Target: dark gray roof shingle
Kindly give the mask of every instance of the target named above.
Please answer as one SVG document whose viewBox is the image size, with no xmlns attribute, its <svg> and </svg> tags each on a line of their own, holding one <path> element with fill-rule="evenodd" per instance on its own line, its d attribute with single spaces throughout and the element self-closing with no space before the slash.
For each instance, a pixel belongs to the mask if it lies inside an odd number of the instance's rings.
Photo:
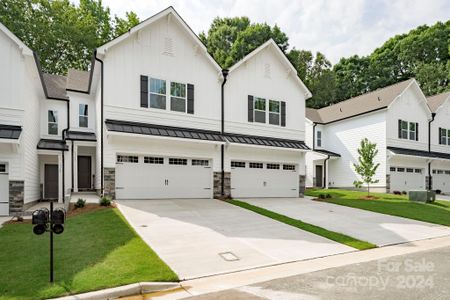
<svg viewBox="0 0 450 300">
<path fill-rule="evenodd" d="M 266 137 L 257 136 L 225 133 L 224 135 L 227 141 L 231 143 L 236 143 L 252 145 L 265 146 L 285 148 L 298 149 L 305 150 L 309 150 L 304 141 L 285 139 Z"/>
<path fill-rule="evenodd" d="M 446 99 L 450 98 L 450 91 L 448 92 L 446 92 L 432 96 L 427 98 L 427 102 L 430 109 L 434 114 L 438 109 L 445 101 Z"/>
<path fill-rule="evenodd" d="M 389 146 L 386 148 L 396 154 L 406 155 L 411 156 L 417 156 L 429 158 L 448 159 L 450 160 L 450 153 L 432 152 L 425 151 L 421 150 L 417 150 L 404 148 L 394 147 Z"/>
<path fill-rule="evenodd" d="M 66 90 L 67 78 L 64 76 L 50 74 L 42 73 L 45 86 L 47 93 L 47 97 L 51 98 L 62 99 L 70 99 L 67 95 Z"/>
<path fill-rule="evenodd" d="M 0 139 L 19 139 L 22 130 L 21 126 L 7 125 L 0 124 Z"/>
<path fill-rule="evenodd" d="M 96 137 L 95 133 L 90 132 L 72 131 L 67 131 L 66 135 L 66 139 L 69 140 L 88 141 L 96 141 Z"/>
<path fill-rule="evenodd" d="M 62 150 L 66 151 L 68 150 L 68 146 L 67 146 L 65 141 L 60 140 L 42 139 L 38 142 L 37 149 L 46 150 L 57 150 L 61 151 Z"/>
<path fill-rule="evenodd" d="M 341 157 L 341 155 L 337 153 L 323 149 L 315 149 L 314 151 L 319 153 L 321 154 L 337 157 Z"/>
<path fill-rule="evenodd" d="M 89 90 L 90 72 L 77 70 L 73 69 L 69 69 L 67 76 L 67 87 L 66 85 L 67 90 L 79 91 L 84 92 L 88 92 Z"/>
</svg>

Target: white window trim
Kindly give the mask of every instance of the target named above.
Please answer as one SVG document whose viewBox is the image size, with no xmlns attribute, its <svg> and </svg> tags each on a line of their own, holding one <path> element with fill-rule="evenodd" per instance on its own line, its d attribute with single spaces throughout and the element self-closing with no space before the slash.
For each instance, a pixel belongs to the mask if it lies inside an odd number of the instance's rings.
<svg viewBox="0 0 450 300">
<path fill-rule="evenodd" d="M 166 110 L 166 112 L 168 107 L 167 98 L 167 89 L 168 91 L 167 84 L 168 80 L 160 78 L 149 76 L 148 77 L 148 93 L 147 97 L 148 105 L 148 109 L 153 109 L 161 111 L 162 110 Z M 151 92 L 151 82 L 152 78 L 154 80 L 160 80 L 165 82 L 165 94 L 155 93 L 157 92 Z M 164 109 L 155 107 L 151 107 L 151 96 L 152 94 L 165 97 L 165 107 Z"/>
<path fill-rule="evenodd" d="M 268 114 L 267 116 L 268 107 L 267 99 L 262 97 L 253 96 L 253 117 L 254 123 L 267 124 Z M 256 121 L 256 114 L 257 110 L 259 112 L 264 112 L 265 118 L 264 122 L 265 123 Z M 256 109 L 255 105 L 257 100 L 264 100 L 265 106 L 265 110 Z"/>
<path fill-rule="evenodd" d="M 269 99 L 268 102 L 267 116 L 266 117 L 268 122 L 267 123 L 267 124 L 275 126 L 281 126 L 281 101 L 276 100 L 272 99 Z M 271 101 L 276 102 L 278 102 L 279 111 L 277 112 L 271 112 L 270 109 L 270 103 Z M 271 124 L 270 121 L 270 114 L 277 114 L 278 116 L 278 124 Z"/>
<path fill-rule="evenodd" d="M 401 128 L 401 135 L 400 139 L 405 140 L 417 141 L 417 122 L 412 122 L 403 120 L 399 120 L 403 123 L 401 124 L 402 126 L 404 121 L 408 127 L 405 129 Z M 413 124 L 415 129 L 414 131 L 410 130 L 411 123 L 412 124 Z M 414 133 L 414 139 L 411 139 L 411 133 Z M 404 139 L 403 134 L 405 132 L 406 132 L 406 136 Z"/>
<path fill-rule="evenodd" d="M 170 85 L 169 89 L 170 89 L 169 93 L 170 107 L 170 111 L 174 112 L 183 113 L 187 113 L 187 96 L 188 92 L 187 87 L 187 83 L 178 82 L 174 81 L 170 81 Z M 177 96 L 173 96 L 171 93 L 171 87 L 172 83 L 184 85 L 185 90 L 185 94 L 184 98 L 182 97 Z M 176 111 L 172 110 L 172 104 L 171 97 L 179 99 L 183 99 L 185 104 L 185 108 L 184 112 Z M 166 91 L 167 93 L 167 88 Z M 167 108 L 167 105 L 166 106 Z"/>
<path fill-rule="evenodd" d="M 148 107 L 142 109 L 151 110 L 164 111 L 174 113 L 183 114 L 187 114 L 188 103 L 187 99 L 188 95 L 188 83 L 173 80 L 169 80 L 165 78 L 156 77 L 154 76 L 146 75 L 148 78 L 148 86 L 147 101 Z M 165 94 L 155 93 L 157 92 L 151 92 L 151 79 L 164 81 L 166 85 Z M 183 84 L 185 87 L 185 97 L 171 96 L 171 83 Z M 163 109 L 161 108 L 151 107 L 151 102 L 150 95 L 152 94 L 165 97 L 165 108 Z M 185 112 L 176 111 L 172 110 L 171 103 L 171 97 L 182 99 L 184 99 L 185 103 Z"/>
</svg>

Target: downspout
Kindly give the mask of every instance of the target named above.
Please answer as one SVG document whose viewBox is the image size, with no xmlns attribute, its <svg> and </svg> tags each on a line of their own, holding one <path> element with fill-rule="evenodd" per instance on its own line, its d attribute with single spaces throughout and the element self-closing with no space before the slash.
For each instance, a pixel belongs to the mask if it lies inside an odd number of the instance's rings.
<svg viewBox="0 0 450 300">
<path fill-rule="evenodd" d="M 315 129 L 317 125 L 318 124 L 313 122 L 313 135 L 312 148 L 313 152 L 315 149 Z"/>
<path fill-rule="evenodd" d="M 327 157 L 324 161 L 324 188 L 328 188 L 327 185 L 327 162 L 329 161 L 330 157 L 330 155 L 327 155 Z"/>
<path fill-rule="evenodd" d="M 97 57 L 97 50 L 95 50 L 94 53 L 95 60 L 99 62 L 101 65 L 101 92 L 100 90 L 101 96 L 101 106 L 100 127 L 100 146 L 101 150 L 100 161 L 101 165 L 100 170 L 101 174 L 100 177 L 101 185 L 100 192 L 101 196 L 104 196 L 104 172 L 103 168 L 104 164 L 103 163 L 104 159 L 103 158 L 104 154 L 103 135 L 103 129 L 104 125 L 103 118 L 104 117 L 103 112 L 104 114 L 103 107 L 104 99 L 103 95 L 104 95 L 103 91 L 104 85 L 104 64 L 102 60 L 98 58 Z"/>
<path fill-rule="evenodd" d="M 222 137 L 224 134 L 224 86 L 227 80 L 227 78 L 229 71 L 228 69 L 223 69 L 222 72 L 223 77 L 223 81 L 221 85 L 221 131 Z M 225 177 L 224 164 L 224 158 L 225 146 L 223 143 L 221 146 L 221 196 L 224 196 L 224 181 Z"/>
<path fill-rule="evenodd" d="M 431 124 L 435 119 L 436 113 L 432 113 L 432 118 L 428 123 L 428 152 L 431 153 Z M 431 165 L 431 161 L 429 161 L 428 164 L 428 179 L 429 177 L 428 184 L 428 190 L 432 190 L 432 178 Z"/>
<path fill-rule="evenodd" d="M 72 139 L 71 144 L 71 167 L 72 171 L 71 182 L 71 190 L 73 193 L 74 187 L 74 142 Z"/>
<path fill-rule="evenodd" d="M 65 149 L 63 149 L 62 151 L 61 149 L 62 155 L 62 198 L 63 204 L 65 201 L 65 197 L 64 199 L 65 193 Z M 67 126 L 62 132 L 62 139 L 65 143 L 66 141 L 66 134 L 70 127 L 70 104 L 69 100 L 66 101 L 67 107 Z"/>
</svg>

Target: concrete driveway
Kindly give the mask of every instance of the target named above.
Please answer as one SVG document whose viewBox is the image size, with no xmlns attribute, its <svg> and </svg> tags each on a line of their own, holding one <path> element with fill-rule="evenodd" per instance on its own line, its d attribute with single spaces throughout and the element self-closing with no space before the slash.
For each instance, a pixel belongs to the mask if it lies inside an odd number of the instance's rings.
<svg viewBox="0 0 450 300">
<path fill-rule="evenodd" d="M 178 275 L 180 279 L 189 279 L 216 274 L 223 273 L 325 256 L 352 251 L 355 249 L 279 222 L 233 205 L 221 201 L 209 199 L 184 199 L 182 200 L 125 200 L 117 201 L 120 211 L 143 239 Z"/>
<path fill-rule="evenodd" d="M 262 199 L 247 199 L 243 200 L 253 205 L 261 207 L 287 216 L 296 219 L 322 227 L 326 229 L 342 233 L 358 239 L 363 240 L 382 246 L 450 235 L 450 227 L 443 226 L 373 212 L 322 202 L 315 201 L 305 198 L 301 198 L 297 199 L 293 198 L 264 198 Z"/>
</svg>

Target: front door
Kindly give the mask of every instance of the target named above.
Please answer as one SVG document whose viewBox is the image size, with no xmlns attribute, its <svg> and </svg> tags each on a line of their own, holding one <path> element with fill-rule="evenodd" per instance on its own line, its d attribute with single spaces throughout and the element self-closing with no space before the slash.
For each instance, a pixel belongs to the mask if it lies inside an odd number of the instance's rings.
<svg viewBox="0 0 450 300">
<path fill-rule="evenodd" d="M 58 165 L 45 164 L 45 176 L 44 180 L 45 182 L 44 189 L 45 187 L 44 194 L 45 192 L 44 198 L 47 199 L 58 199 L 59 182 L 58 177 Z"/>
<path fill-rule="evenodd" d="M 323 168 L 322 165 L 316 165 L 316 173 L 315 171 L 316 185 L 314 186 L 319 187 L 323 187 L 323 171 L 322 173 Z"/>
<path fill-rule="evenodd" d="M 78 156 L 78 190 L 82 189 L 86 190 L 87 189 L 91 189 L 91 157 L 89 156 Z"/>
</svg>

